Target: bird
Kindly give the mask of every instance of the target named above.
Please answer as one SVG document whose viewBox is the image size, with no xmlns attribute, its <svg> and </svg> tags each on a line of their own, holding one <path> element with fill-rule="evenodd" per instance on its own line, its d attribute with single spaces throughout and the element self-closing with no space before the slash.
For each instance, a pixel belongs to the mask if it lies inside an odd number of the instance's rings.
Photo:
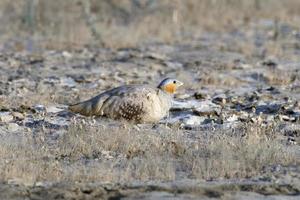
<svg viewBox="0 0 300 200">
<path fill-rule="evenodd" d="M 157 87 L 145 84 L 135 85 L 125 85 L 114 88 L 104 92 L 88 100 L 71 105 L 68 107 L 71 112 L 80 114 L 86 116 L 102 116 L 117 120 L 124 120 L 139 123 L 154 123 L 159 121 L 167 116 L 172 105 L 172 101 L 174 94 L 179 87 L 184 84 L 178 80 L 171 78 L 166 78 L 160 82 Z"/>
</svg>

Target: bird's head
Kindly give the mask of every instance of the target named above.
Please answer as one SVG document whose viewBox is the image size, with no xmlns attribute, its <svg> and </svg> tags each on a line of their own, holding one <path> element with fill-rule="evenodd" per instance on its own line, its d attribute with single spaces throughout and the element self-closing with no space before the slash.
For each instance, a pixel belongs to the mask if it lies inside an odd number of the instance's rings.
<svg viewBox="0 0 300 200">
<path fill-rule="evenodd" d="M 163 80 L 158 86 L 158 88 L 162 90 L 167 93 L 172 94 L 174 94 L 178 87 L 182 86 L 183 84 L 183 83 L 175 79 L 169 78 L 167 78 Z"/>
</svg>

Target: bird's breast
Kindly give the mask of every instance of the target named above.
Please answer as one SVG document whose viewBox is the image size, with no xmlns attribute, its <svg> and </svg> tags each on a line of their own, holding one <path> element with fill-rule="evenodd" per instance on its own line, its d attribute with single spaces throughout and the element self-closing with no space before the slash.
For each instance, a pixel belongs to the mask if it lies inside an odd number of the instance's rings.
<svg viewBox="0 0 300 200">
<path fill-rule="evenodd" d="M 147 95 L 147 102 L 148 103 L 144 102 L 149 105 L 147 106 L 148 110 L 147 115 L 145 115 L 145 121 L 158 121 L 165 117 L 168 113 L 171 106 L 171 98 L 167 95 L 165 95 L 160 93 L 152 94 L 152 93 Z"/>
</svg>

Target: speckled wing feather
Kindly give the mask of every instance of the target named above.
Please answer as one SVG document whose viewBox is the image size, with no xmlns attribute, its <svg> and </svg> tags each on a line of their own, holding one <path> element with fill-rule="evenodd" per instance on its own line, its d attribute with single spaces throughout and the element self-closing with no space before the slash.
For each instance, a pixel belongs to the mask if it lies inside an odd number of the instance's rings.
<svg viewBox="0 0 300 200">
<path fill-rule="evenodd" d="M 151 109 L 152 103 L 151 95 L 156 94 L 156 89 L 152 88 L 142 85 L 138 86 L 125 86 L 121 87 L 113 92 L 110 97 L 105 100 L 101 109 L 104 114 L 105 115 L 115 119 L 119 119 L 121 118 L 132 121 L 141 121 L 149 111 Z"/>
</svg>

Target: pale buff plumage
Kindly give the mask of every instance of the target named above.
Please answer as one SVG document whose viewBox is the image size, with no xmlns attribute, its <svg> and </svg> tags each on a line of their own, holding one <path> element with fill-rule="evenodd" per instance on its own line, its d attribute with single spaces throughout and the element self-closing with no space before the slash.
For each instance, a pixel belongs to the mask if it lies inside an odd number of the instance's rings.
<svg viewBox="0 0 300 200">
<path fill-rule="evenodd" d="M 174 79 L 168 79 L 163 80 L 157 87 L 152 87 L 148 85 L 128 85 L 122 86 L 109 90 L 94 97 L 86 101 L 75 104 L 69 106 L 69 110 L 76 113 L 79 113 L 86 116 L 105 116 L 114 119 L 124 119 L 129 121 L 142 122 L 156 122 L 165 117 L 168 113 L 172 103 L 172 96 L 176 89 L 178 87 L 183 84 L 181 82 Z"/>
</svg>

